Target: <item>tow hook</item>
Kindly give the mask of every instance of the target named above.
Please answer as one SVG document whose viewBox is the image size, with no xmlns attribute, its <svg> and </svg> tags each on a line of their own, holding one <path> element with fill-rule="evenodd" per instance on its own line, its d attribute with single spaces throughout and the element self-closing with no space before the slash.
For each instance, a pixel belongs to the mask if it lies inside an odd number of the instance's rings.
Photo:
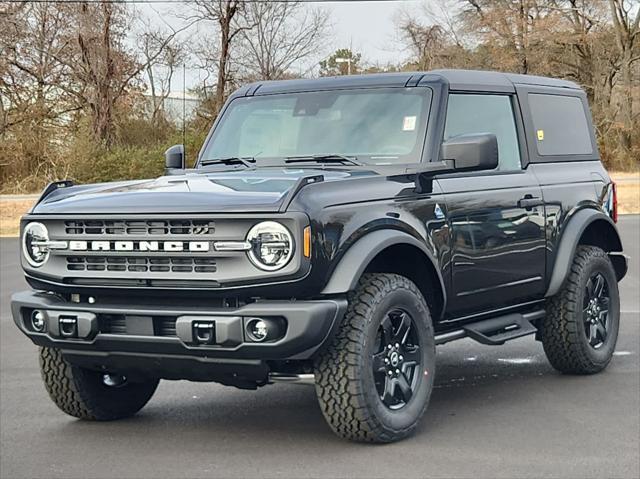
<svg viewBox="0 0 640 479">
<path fill-rule="evenodd" d="M 23 319 L 26 329 L 30 330 L 36 333 L 47 334 L 52 337 L 66 339 L 92 339 L 98 331 L 98 322 L 97 317 L 94 313 L 79 311 L 37 310 L 26 310 L 23 314 Z"/>
</svg>

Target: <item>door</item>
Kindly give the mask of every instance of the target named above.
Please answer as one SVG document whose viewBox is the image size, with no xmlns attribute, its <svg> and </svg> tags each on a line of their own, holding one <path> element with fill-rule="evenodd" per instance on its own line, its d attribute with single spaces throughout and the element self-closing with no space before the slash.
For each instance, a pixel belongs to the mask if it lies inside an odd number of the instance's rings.
<svg viewBox="0 0 640 479">
<path fill-rule="evenodd" d="M 498 139 L 499 165 L 497 169 L 489 172 L 461 173 L 439 176 L 438 181 L 446 197 L 447 216 L 450 232 L 450 277 L 447 315 L 449 319 L 501 308 L 544 297 L 545 253 L 544 206 L 540 187 L 532 171 L 522 168 L 520 143 L 514 107 L 514 98 L 509 95 L 479 94 L 451 94 L 448 101 L 445 140 L 462 134 L 479 133 L 494 133 Z"/>
</svg>

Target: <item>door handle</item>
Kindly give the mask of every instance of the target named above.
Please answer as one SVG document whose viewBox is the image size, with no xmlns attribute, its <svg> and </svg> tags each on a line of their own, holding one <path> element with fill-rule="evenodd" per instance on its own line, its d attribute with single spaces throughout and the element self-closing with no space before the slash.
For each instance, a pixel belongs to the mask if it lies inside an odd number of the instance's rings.
<svg viewBox="0 0 640 479">
<path fill-rule="evenodd" d="M 532 209 L 537 206 L 543 206 L 544 202 L 542 198 L 538 197 L 534 197 L 528 193 L 516 203 L 519 208 L 523 208 L 528 211 Z"/>
</svg>

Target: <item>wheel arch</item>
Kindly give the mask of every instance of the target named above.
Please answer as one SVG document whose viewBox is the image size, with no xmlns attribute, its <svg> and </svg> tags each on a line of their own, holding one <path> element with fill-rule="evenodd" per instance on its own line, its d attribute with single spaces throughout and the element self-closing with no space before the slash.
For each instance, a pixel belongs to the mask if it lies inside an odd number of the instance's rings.
<svg viewBox="0 0 640 479">
<path fill-rule="evenodd" d="M 554 296 L 560 289 L 569 273 L 575 252 L 579 245 L 586 245 L 599 247 L 608 253 L 614 267 L 619 282 L 625 275 L 627 270 L 626 258 L 621 253 L 623 249 L 622 242 L 613 221 L 610 217 L 600 211 L 592 209 L 582 209 L 573 215 L 568 221 L 560 237 L 554 264 L 547 291 L 545 297 Z"/>
<path fill-rule="evenodd" d="M 322 293 L 323 295 L 342 294 L 355 289 L 360 277 L 366 273 L 395 273 L 411 279 L 422 292 L 430 308 L 434 319 L 440 318 L 446 308 L 446 292 L 444 282 L 434 257 L 424 244 L 414 237 L 404 232 L 392 230 L 380 230 L 368 234 L 354 243 L 345 253 L 331 275 Z"/>
</svg>

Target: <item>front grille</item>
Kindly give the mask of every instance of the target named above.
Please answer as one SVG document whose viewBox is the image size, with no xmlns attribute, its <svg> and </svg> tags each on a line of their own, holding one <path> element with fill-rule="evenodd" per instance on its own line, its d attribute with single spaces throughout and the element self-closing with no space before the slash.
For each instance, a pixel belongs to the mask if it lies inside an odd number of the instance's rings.
<svg viewBox="0 0 640 479">
<path fill-rule="evenodd" d="M 215 222 L 211 220 L 199 220 L 178 219 L 174 220 L 73 220 L 64 222 L 65 233 L 69 235 L 120 235 L 125 236 L 129 235 L 144 236 L 173 235 L 195 235 L 210 236 L 215 233 Z"/>
<path fill-rule="evenodd" d="M 264 271 L 254 266 L 245 252 L 216 249 L 216 242 L 243 242 L 251 228 L 272 215 L 262 214 L 258 216 L 219 214 L 168 215 L 152 214 L 144 216 L 137 214 L 119 216 L 111 215 L 102 216 L 34 216 L 24 221 L 41 221 L 48 229 L 50 239 L 68 247 L 51 249 L 48 261 L 37 269 L 25 264 L 29 274 L 47 281 L 70 286 L 127 289 L 215 289 L 271 282 L 276 277 L 293 276 L 302 266 L 297 256 L 284 268 L 278 272 Z M 296 213 L 300 220 L 287 215 L 279 215 L 278 219 L 293 233 L 301 231 L 300 224 L 306 219 Z"/>
<path fill-rule="evenodd" d="M 133 326 L 127 324 L 127 316 L 116 314 L 104 314 L 98 316 L 98 322 L 100 333 L 120 335 L 141 335 L 140 331 Z M 136 317 L 137 321 L 148 321 L 148 335 L 164 337 L 176 337 L 176 322 L 177 318 L 174 316 L 160 316 L 156 317 Z"/>
<path fill-rule="evenodd" d="M 126 320 L 124 315 L 100 315 L 99 318 L 99 325 L 100 331 L 104 333 L 115 334 L 127 334 L 126 324 Z"/>
<path fill-rule="evenodd" d="M 139 256 L 133 257 L 101 256 L 69 256 L 66 258 L 68 271 L 97 271 L 120 272 L 140 272 L 209 273 L 213 273 L 217 270 L 215 258 L 181 257 L 160 257 L 156 256 L 150 257 Z"/>
<path fill-rule="evenodd" d="M 177 336 L 176 329 L 176 318 L 172 317 L 161 317 L 157 318 L 154 318 L 154 327 L 155 335 L 158 336 L 172 337 Z"/>
</svg>

